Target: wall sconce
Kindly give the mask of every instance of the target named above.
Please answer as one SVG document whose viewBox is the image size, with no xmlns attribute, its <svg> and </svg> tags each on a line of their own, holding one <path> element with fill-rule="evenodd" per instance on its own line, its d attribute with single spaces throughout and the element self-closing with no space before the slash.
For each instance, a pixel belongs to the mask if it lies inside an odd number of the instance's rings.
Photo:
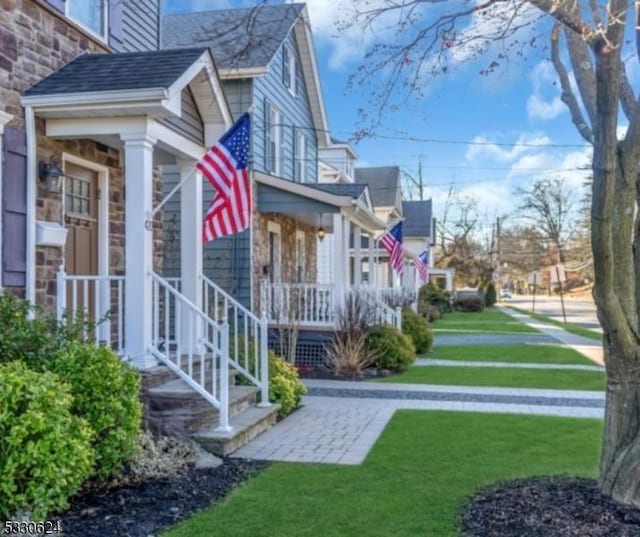
<svg viewBox="0 0 640 537">
<path fill-rule="evenodd" d="M 317 236 L 320 241 L 321 241 L 325 238 L 326 234 L 325 230 L 323 227 L 319 227 L 317 230 Z"/>
<path fill-rule="evenodd" d="M 59 166 L 58 161 L 54 156 L 51 156 L 49 163 L 40 160 L 39 167 L 39 179 L 46 183 L 46 191 L 49 193 L 60 193 L 62 189 L 62 181 L 64 177 L 64 173 Z"/>
</svg>

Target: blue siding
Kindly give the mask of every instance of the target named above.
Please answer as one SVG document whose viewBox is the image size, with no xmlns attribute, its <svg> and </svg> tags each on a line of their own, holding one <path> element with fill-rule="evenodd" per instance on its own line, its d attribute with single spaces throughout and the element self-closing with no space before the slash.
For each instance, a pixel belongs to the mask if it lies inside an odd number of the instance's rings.
<svg viewBox="0 0 640 537">
<path fill-rule="evenodd" d="M 203 261 L 203 270 L 205 275 L 223 288 L 246 307 L 250 307 L 250 247 L 249 232 L 246 231 L 231 237 L 218 239 L 204 244 Z M 180 276 L 180 194 L 178 191 L 167 203 L 163 212 L 163 249 L 164 275 L 168 277 L 175 277 Z M 164 166 L 163 171 L 163 192 L 165 196 L 176 186 L 179 180 L 179 175 L 175 166 Z M 203 202 L 202 213 L 203 217 L 213 196 L 213 189 L 206 179 L 203 182 Z"/>
<path fill-rule="evenodd" d="M 122 24 L 124 47 L 124 51 L 128 52 L 152 50 L 159 50 L 160 0 L 120 0 L 123 5 Z"/>
<path fill-rule="evenodd" d="M 306 182 L 317 182 L 318 169 L 317 164 L 317 138 L 313 122 L 305 85 L 302 77 L 298 77 L 298 88 L 297 95 L 293 96 L 283 81 L 283 55 L 282 48 L 286 46 L 293 52 L 299 65 L 299 54 L 293 34 L 291 33 L 275 55 L 268 67 L 268 72 L 263 76 L 255 79 L 253 87 L 253 159 L 254 169 L 260 171 L 268 173 L 265 167 L 265 103 L 272 104 L 280 110 L 281 124 L 281 147 L 280 176 L 290 180 L 294 180 L 295 136 L 296 129 L 302 129 L 307 135 L 307 158 Z"/>
</svg>

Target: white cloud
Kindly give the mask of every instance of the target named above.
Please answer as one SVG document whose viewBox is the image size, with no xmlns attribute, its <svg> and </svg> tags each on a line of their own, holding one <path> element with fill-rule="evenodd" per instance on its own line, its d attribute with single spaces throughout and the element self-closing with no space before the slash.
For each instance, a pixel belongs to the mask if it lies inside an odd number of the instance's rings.
<svg viewBox="0 0 640 537">
<path fill-rule="evenodd" d="M 557 76 L 550 61 L 542 61 L 535 66 L 531 73 L 530 78 L 533 88 L 533 92 L 529 97 L 526 105 L 528 117 L 531 119 L 550 120 L 555 118 L 567 111 L 566 105 L 561 101 L 558 86 Z M 549 92 L 549 88 L 552 88 L 553 95 L 547 96 Z"/>
<path fill-rule="evenodd" d="M 476 163 L 483 159 L 487 159 L 503 163 L 513 162 L 523 154 L 535 150 L 539 146 L 544 146 L 550 144 L 550 140 L 545 134 L 531 133 L 521 133 L 516 141 L 513 145 L 501 145 L 497 142 L 492 141 L 484 135 L 475 136 L 465 155 L 465 159 L 471 163 Z"/>
</svg>

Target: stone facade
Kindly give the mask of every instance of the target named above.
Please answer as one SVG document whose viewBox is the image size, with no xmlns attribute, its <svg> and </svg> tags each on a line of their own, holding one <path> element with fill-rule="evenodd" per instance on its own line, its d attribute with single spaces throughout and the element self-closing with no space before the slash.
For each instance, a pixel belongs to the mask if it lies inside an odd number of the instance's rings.
<svg viewBox="0 0 640 537">
<path fill-rule="evenodd" d="M 254 311 L 259 311 L 260 291 L 260 284 L 264 280 L 263 267 L 268 266 L 269 260 L 268 221 L 280 225 L 281 235 L 281 275 L 283 283 L 297 283 L 296 264 L 296 231 L 305 231 L 305 270 L 302 276 L 302 283 L 315 283 L 317 275 L 317 254 L 316 227 L 303 224 L 289 217 L 275 213 L 260 213 L 256 211 L 254 215 L 253 248 L 253 272 L 252 276 L 254 280 Z"/>
</svg>

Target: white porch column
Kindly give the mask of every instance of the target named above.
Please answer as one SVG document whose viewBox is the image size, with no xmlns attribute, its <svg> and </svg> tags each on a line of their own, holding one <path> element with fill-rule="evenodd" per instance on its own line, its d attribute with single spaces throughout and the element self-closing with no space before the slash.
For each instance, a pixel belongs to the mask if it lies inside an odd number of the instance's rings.
<svg viewBox="0 0 640 537">
<path fill-rule="evenodd" d="M 449 269 L 446 273 L 446 290 L 449 291 L 453 291 L 453 277 L 452 273 Z"/>
<path fill-rule="evenodd" d="M 203 251 L 202 230 L 202 174 L 195 171 L 196 161 L 185 160 L 177 162 L 181 181 L 191 174 L 190 178 L 184 182 L 180 190 L 180 206 L 181 210 L 180 225 L 181 253 L 181 293 L 198 307 L 202 308 L 202 283 L 201 279 Z M 195 346 L 201 335 L 202 327 L 194 327 L 192 331 L 186 322 L 182 327 L 182 342 L 187 345 L 184 352 L 196 351 Z"/>
<path fill-rule="evenodd" d="M 378 288 L 378 241 L 375 239 L 373 234 L 370 234 L 370 257 L 372 265 L 370 271 L 370 283 L 374 288 Z"/>
<path fill-rule="evenodd" d="M 347 276 L 343 272 L 344 260 L 348 254 L 347 249 L 343 245 L 344 236 L 342 215 L 339 213 L 333 215 L 333 243 L 334 253 L 333 257 L 334 267 L 334 276 L 333 280 L 335 296 L 334 297 L 336 307 L 339 308 L 342 306 L 346 287 L 347 284 L 345 280 Z"/>
<path fill-rule="evenodd" d="M 351 263 L 350 244 L 351 227 L 350 222 L 347 217 L 343 216 L 342 218 L 343 224 L 343 247 L 344 253 L 343 264 L 341 268 L 344 275 L 345 287 L 345 294 L 351 287 L 352 280 L 350 267 Z"/>
<path fill-rule="evenodd" d="M 124 142 L 125 180 L 125 231 L 126 235 L 125 256 L 125 285 L 124 300 L 125 322 L 125 353 L 139 369 L 146 369 L 157 363 L 150 353 L 152 338 L 152 283 L 150 272 L 153 268 L 153 230 L 146 227 L 146 222 L 151 214 L 153 205 L 153 148 L 156 141 L 145 133 L 122 136 Z"/>
<path fill-rule="evenodd" d="M 354 244 L 354 267 L 353 284 L 356 286 L 360 286 L 362 282 L 362 266 L 361 243 L 361 237 L 362 235 L 360 226 L 355 225 L 353 230 Z"/>
</svg>

